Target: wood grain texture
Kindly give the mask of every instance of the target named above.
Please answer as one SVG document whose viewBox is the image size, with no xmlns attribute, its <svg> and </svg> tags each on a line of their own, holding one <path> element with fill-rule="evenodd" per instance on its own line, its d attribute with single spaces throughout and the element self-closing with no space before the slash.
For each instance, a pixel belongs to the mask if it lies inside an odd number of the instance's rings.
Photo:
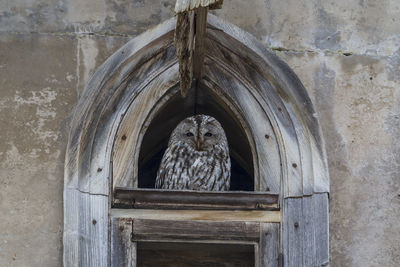
<svg viewBox="0 0 400 267">
<path fill-rule="evenodd" d="M 204 62 L 205 50 L 205 42 L 207 26 L 207 18 L 208 8 L 206 7 L 201 7 L 196 10 L 196 36 L 194 53 L 193 68 L 193 77 L 199 81 L 202 77 L 202 71 Z"/>
<path fill-rule="evenodd" d="M 244 244 L 255 245 L 256 266 L 278 266 L 280 226 L 279 223 L 233 222 L 184 221 L 153 220 L 133 218 L 125 218 L 113 217 L 112 222 L 112 237 L 113 241 L 112 250 L 112 266 L 131 266 L 129 264 L 135 261 L 139 255 L 134 250 L 138 243 L 149 250 L 154 250 L 152 254 L 158 254 L 158 249 L 174 251 L 174 246 L 179 248 L 180 255 L 184 256 L 189 251 L 187 260 L 197 261 L 193 257 L 193 253 L 198 253 L 191 250 L 193 246 L 189 244 L 184 247 L 180 246 L 175 242 L 189 242 L 193 241 L 197 244 L 197 249 L 201 248 L 200 243 L 210 243 L 220 246 L 223 251 L 237 243 L 232 249 L 236 250 L 238 245 L 243 247 Z M 175 261 L 173 257 L 165 263 L 172 262 L 179 263 L 180 257 L 175 257 Z M 146 246 L 144 242 L 152 242 L 152 246 Z M 228 247 L 221 246 L 226 243 Z M 164 242 L 174 242 L 169 244 Z M 138 261 L 143 263 L 143 259 Z M 163 242 L 168 246 L 162 245 Z"/>
<path fill-rule="evenodd" d="M 186 11 L 178 14 L 174 38 L 175 48 L 176 46 L 176 52 L 179 62 L 180 86 L 181 95 L 185 97 L 192 84 L 193 74 L 193 67 L 195 39 L 195 11 Z"/>
<path fill-rule="evenodd" d="M 328 197 L 328 193 L 310 195 L 302 198 L 288 198 L 284 200 L 285 207 L 283 217 L 283 240 L 284 258 L 285 266 L 329 266 L 329 222 Z"/>
<path fill-rule="evenodd" d="M 322 194 L 317 194 L 313 195 L 314 213 L 314 226 L 315 224 L 314 231 L 315 238 L 316 260 L 317 266 L 328 266 L 330 261 L 329 252 L 329 200 L 327 192 Z"/>
<path fill-rule="evenodd" d="M 131 242 L 132 224 L 132 220 L 128 219 L 112 219 L 111 222 L 111 267 L 137 267 L 137 246 L 136 242 Z"/>
<path fill-rule="evenodd" d="M 316 232 L 314 229 L 317 227 L 315 219 L 315 213 L 314 215 L 315 210 L 314 205 L 315 201 L 314 201 L 313 197 L 306 197 L 302 199 L 303 209 L 303 216 L 302 214 L 304 227 L 303 242 L 303 250 L 302 254 L 304 255 L 303 260 L 303 266 L 317 266 L 316 253 L 317 248 L 316 247 L 316 239 L 318 239 L 318 234 L 316 237 Z"/>
<path fill-rule="evenodd" d="M 278 260 L 280 249 L 280 223 L 264 223 L 260 225 L 260 244 L 259 246 L 260 264 L 261 267 L 278 267 Z"/>
<path fill-rule="evenodd" d="M 281 222 L 281 216 L 280 211 L 246 211 L 240 210 L 230 211 L 224 210 L 220 211 L 206 210 L 158 210 L 156 211 L 152 209 L 112 209 L 111 214 L 112 217 L 145 219 L 152 220 L 160 220 L 199 221 L 217 221 L 222 222 L 229 221 L 238 222 L 236 221 L 247 222 L 260 222 L 277 223 Z"/>
<path fill-rule="evenodd" d="M 284 221 L 284 240 L 285 256 L 284 265 L 289 267 L 294 266 L 302 266 L 303 260 L 303 240 L 304 228 L 302 198 L 289 198 L 284 200 L 285 202 L 285 210 L 286 216 L 286 221 Z"/>
<path fill-rule="evenodd" d="M 260 224 L 257 222 L 224 222 L 202 221 L 179 221 L 135 219 L 134 218 L 133 225 L 134 241 L 166 241 L 170 240 L 189 241 L 235 241 L 258 242 L 260 237 Z"/>
<path fill-rule="evenodd" d="M 279 195 L 257 192 L 242 192 L 238 191 L 224 192 L 209 192 L 185 190 L 180 190 L 168 191 L 156 189 L 116 188 L 114 195 L 116 199 L 123 201 L 126 203 L 133 203 L 133 207 L 138 208 L 146 208 L 146 207 L 175 209 L 179 208 L 206 209 L 248 209 L 269 210 L 278 208 Z"/>
</svg>

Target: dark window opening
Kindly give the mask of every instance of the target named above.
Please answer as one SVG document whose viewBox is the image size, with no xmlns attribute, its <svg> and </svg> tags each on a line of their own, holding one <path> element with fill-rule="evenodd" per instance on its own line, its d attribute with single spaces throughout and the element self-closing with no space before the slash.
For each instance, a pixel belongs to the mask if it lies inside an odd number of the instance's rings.
<svg viewBox="0 0 400 267">
<path fill-rule="evenodd" d="M 224 267 L 228 266 L 235 267 L 254 267 L 254 245 L 220 244 L 214 244 L 210 243 L 206 244 L 202 243 L 154 242 L 138 242 L 137 249 L 137 264 L 141 267 L 153 267 L 157 266 L 172 267 L 205 267 L 209 266 L 216 267 Z"/>
<path fill-rule="evenodd" d="M 217 103 L 216 98 L 209 89 L 203 87 L 196 92 L 194 89 L 190 89 L 186 98 L 182 98 L 180 94 L 175 94 L 164 106 L 153 119 L 148 128 L 143 138 L 139 157 L 138 176 L 138 188 L 154 188 L 157 173 L 162 157 L 167 146 L 170 134 L 179 122 L 186 118 L 195 114 L 203 114 L 215 117 L 221 124 L 227 136 L 229 146 L 231 162 L 231 183 L 230 190 L 250 191 L 254 191 L 254 174 L 253 161 L 251 149 L 245 133 L 241 126 L 227 106 L 221 101 Z"/>
</svg>

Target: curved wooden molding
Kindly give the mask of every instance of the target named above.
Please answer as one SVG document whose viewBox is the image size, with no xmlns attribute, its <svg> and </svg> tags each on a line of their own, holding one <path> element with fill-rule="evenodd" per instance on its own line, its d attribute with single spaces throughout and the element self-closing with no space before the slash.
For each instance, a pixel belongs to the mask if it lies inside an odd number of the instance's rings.
<svg viewBox="0 0 400 267">
<path fill-rule="evenodd" d="M 211 92 L 230 114 L 234 115 L 246 134 L 252 151 L 256 190 L 280 194 L 282 211 L 282 247 L 286 266 L 296 265 L 299 261 L 305 266 L 319 266 L 329 261 L 328 199 L 329 181 L 325 151 L 318 120 L 310 99 L 304 87 L 291 69 L 274 54 L 249 34 L 234 26 L 209 15 L 205 45 L 205 59 L 200 87 Z M 173 44 L 175 19 L 171 19 L 130 41 L 109 58 L 94 74 L 79 101 L 73 120 L 66 154 L 64 194 L 64 266 L 108 266 L 110 246 L 109 239 L 109 214 L 112 192 L 115 187 L 136 186 L 138 159 L 142 139 L 151 121 L 171 97 L 178 93 L 178 64 Z"/>
</svg>

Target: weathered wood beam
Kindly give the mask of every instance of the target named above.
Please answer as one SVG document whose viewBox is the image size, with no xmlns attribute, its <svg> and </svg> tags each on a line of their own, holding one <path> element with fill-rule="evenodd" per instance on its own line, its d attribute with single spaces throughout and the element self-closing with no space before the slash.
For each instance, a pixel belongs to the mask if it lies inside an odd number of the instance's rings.
<svg viewBox="0 0 400 267">
<path fill-rule="evenodd" d="M 195 45 L 193 61 L 193 79 L 200 80 L 202 76 L 202 70 L 204 62 L 205 50 L 205 41 L 206 35 L 207 19 L 208 7 L 201 7 L 196 10 L 195 16 L 196 18 L 196 30 Z"/>
<path fill-rule="evenodd" d="M 134 208 L 153 208 L 176 209 L 233 209 L 256 210 L 276 210 L 278 206 L 279 195 L 257 192 L 236 192 L 232 191 L 224 192 L 212 192 L 190 191 L 182 190 L 170 191 L 150 189 L 120 188 L 116 188 L 114 197 L 122 202 L 130 203 Z"/>
<path fill-rule="evenodd" d="M 206 34 L 207 20 L 207 14 L 209 9 L 216 9 L 222 7 L 223 0 L 177 0 L 175 8 L 175 11 L 177 15 L 177 20 L 175 32 L 175 45 L 179 62 L 180 84 L 180 88 L 182 96 L 185 97 L 187 92 L 192 85 L 193 77 L 197 80 L 201 79 L 202 72 L 202 68 L 204 61 L 204 46 Z"/>
<path fill-rule="evenodd" d="M 234 211 L 230 210 L 229 211 L 225 210 L 159 210 L 155 211 L 150 209 L 111 209 L 111 217 L 133 218 L 137 219 L 158 220 L 200 221 L 227 221 L 260 222 L 277 223 L 281 222 L 281 215 L 280 211 L 272 211 L 256 210 L 248 211 L 238 210 Z"/>
<path fill-rule="evenodd" d="M 222 241 L 229 242 L 233 241 L 252 242 L 258 242 L 260 238 L 260 222 L 225 222 L 203 221 L 150 220 L 142 219 L 119 218 L 118 221 L 125 221 L 125 228 L 131 227 L 132 231 L 132 241 L 205 241 Z"/>
<path fill-rule="evenodd" d="M 179 61 L 180 87 L 181 95 L 185 97 L 188 89 L 191 87 L 193 76 L 193 59 L 194 43 L 195 27 L 194 25 L 195 11 L 187 11 L 178 14 L 174 38 L 177 56 Z"/>
</svg>

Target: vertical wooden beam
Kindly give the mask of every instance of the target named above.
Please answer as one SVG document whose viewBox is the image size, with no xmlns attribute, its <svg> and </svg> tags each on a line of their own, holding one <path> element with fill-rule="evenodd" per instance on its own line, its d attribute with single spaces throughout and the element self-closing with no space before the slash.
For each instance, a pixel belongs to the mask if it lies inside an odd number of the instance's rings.
<svg viewBox="0 0 400 267">
<path fill-rule="evenodd" d="M 278 267 L 279 260 L 280 240 L 280 223 L 261 223 L 260 228 L 260 236 L 259 251 L 260 249 L 259 255 L 260 267 Z"/>
<path fill-rule="evenodd" d="M 288 198 L 284 200 L 284 232 L 283 230 L 284 238 L 283 244 L 284 250 L 284 266 L 287 267 L 302 266 L 303 262 L 303 236 L 304 232 L 303 217 L 303 208 L 302 204 L 303 200 L 302 198 Z"/>
<path fill-rule="evenodd" d="M 191 87 L 193 76 L 193 54 L 194 46 L 195 24 L 194 20 L 195 16 L 195 11 L 185 11 L 177 15 L 177 19 L 174 38 L 175 40 L 175 45 L 179 62 L 180 86 L 181 93 L 183 97 L 185 97 L 188 89 Z"/>
<path fill-rule="evenodd" d="M 316 228 L 315 221 L 316 219 L 314 209 L 314 196 L 303 197 L 303 216 L 304 222 L 303 255 L 303 266 L 320 266 L 316 264 L 316 237 L 314 229 Z"/>
<path fill-rule="evenodd" d="M 205 49 L 205 41 L 206 33 L 207 19 L 208 7 L 201 7 L 197 9 L 196 10 L 196 26 L 195 47 L 194 51 L 193 70 L 193 77 L 197 80 L 201 79 L 202 75 L 202 70 L 204 61 Z"/>
<path fill-rule="evenodd" d="M 284 225 L 283 232 L 283 242 L 285 266 L 329 266 L 329 202 L 327 193 L 319 193 L 311 196 L 307 196 L 300 198 L 288 198 L 284 199 L 284 212 L 283 221 Z"/>
<path fill-rule="evenodd" d="M 131 219 L 127 219 L 113 218 L 111 221 L 111 267 L 136 267 L 137 254 L 137 243 L 132 241 L 131 232 L 132 234 L 132 225 L 133 221 Z"/>
<path fill-rule="evenodd" d="M 314 209 L 315 215 L 314 213 L 315 223 L 314 221 L 315 227 L 314 225 L 316 240 L 315 246 L 316 250 L 316 262 L 317 266 L 329 266 L 329 204 L 328 193 L 313 194 Z"/>
</svg>

